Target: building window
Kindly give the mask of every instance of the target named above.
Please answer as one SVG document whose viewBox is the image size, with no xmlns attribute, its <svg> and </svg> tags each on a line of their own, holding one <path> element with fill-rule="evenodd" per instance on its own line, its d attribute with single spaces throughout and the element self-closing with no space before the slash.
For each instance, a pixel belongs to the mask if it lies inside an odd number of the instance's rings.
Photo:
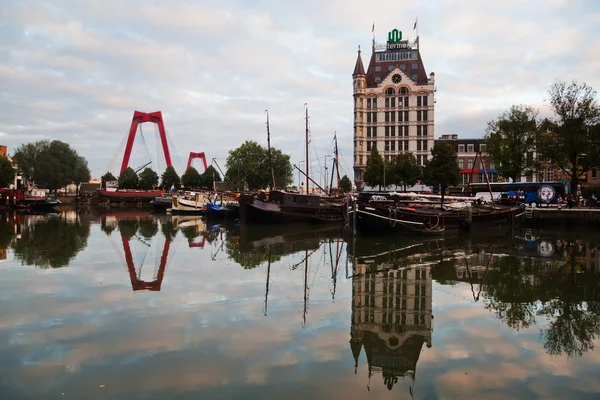
<svg viewBox="0 0 600 400">
<path fill-rule="evenodd" d="M 552 169 L 548 168 L 546 171 L 546 174 L 547 182 L 551 182 L 554 181 L 554 171 Z"/>
<path fill-rule="evenodd" d="M 380 72 L 381 71 L 381 67 L 380 66 L 376 66 L 375 69 L 376 72 Z"/>
<path fill-rule="evenodd" d="M 371 127 L 367 127 L 367 138 L 370 138 L 371 136 Z"/>
<path fill-rule="evenodd" d="M 464 144 L 459 144 L 458 147 L 458 153 L 464 153 L 465 151 L 465 149 Z"/>
<path fill-rule="evenodd" d="M 385 136 L 388 137 L 389 135 L 389 126 L 385 126 Z M 386 123 L 387 121 L 387 112 L 386 114 Z"/>
<path fill-rule="evenodd" d="M 412 79 L 415 81 L 417 80 L 417 75 L 412 75 L 411 78 Z"/>
<path fill-rule="evenodd" d="M 372 100 L 372 108 L 376 109 L 377 107 L 377 99 L 375 96 Z"/>
<path fill-rule="evenodd" d="M 386 140 L 385 143 L 384 151 L 389 151 L 389 141 Z"/>
<path fill-rule="evenodd" d="M 395 107 L 396 102 L 395 102 L 396 100 L 393 96 L 390 100 L 390 107 Z"/>
<path fill-rule="evenodd" d="M 421 125 L 417 125 L 417 136 L 419 136 L 420 138 L 422 131 L 422 127 Z"/>
<path fill-rule="evenodd" d="M 419 111 L 416 111 L 416 120 L 418 121 L 422 121 L 422 114 L 421 110 L 417 110 Z"/>
<path fill-rule="evenodd" d="M 388 71 L 392 71 L 394 68 L 393 64 L 392 66 L 391 64 L 388 68 Z"/>
<path fill-rule="evenodd" d="M 371 100 L 369 97 L 367 100 L 367 108 L 371 108 Z"/>
<path fill-rule="evenodd" d="M 402 87 L 400 90 L 400 94 L 408 94 L 408 89 L 406 87 Z"/>
<path fill-rule="evenodd" d="M 367 123 L 371 123 L 371 113 L 367 113 Z"/>
<path fill-rule="evenodd" d="M 417 96 L 417 106 L 419 106 L 419 108 L 422 104 L 422 100 L 421 96 Z"/>
<path fill-rule="evenodd" d="M 427 136 L 428 134 L 428 127 L 427 125 L 423 125 L 422 128 L 422 134 L 423 136 Z"/>
<path fill-rule="evenodd" d="M 409 98 L 410 97 L 406 96 L 404 98 L 404 107 L 408 107 L 409 105 Z"/>
<path fill-rule="evenodd" d="M 417 140 L 417 151 L 421 151 L 422 150 L 421 147 L 421 141 L 419 140 Z"/>
<path fill-rule="evenodd" d="M 424 106 L 428 106 L 428 96 L 423 96 L 422 105 Z"/>
<path fill-rule="evenodd" d="M 423 121 L 428 121 L 428 112 L 429 111 L 425 110 L 422 112 L 423 116 Z"/>
<path fill-rule="evenodd" d="M 409 113 L 408 111 L 404 111 L 404 120 L 405 122 L 409 122 Z"/>
<path fill-rule="evenodd" d="M 395 94 L 395 90 L 393 88 L 390 88 L 386 89 L 386 93 L 385 91 L 386 96 L 391 96 Z"/>
<path fill-rule="evenodd" d="M 390 136 L 394 137 L 395 135 L 395 128 L 397 127 L 393 126 L 390 126 Z M 394 116 L 396 114 L 392 114 L 392 117 Z M 393 118 L 392 118 L 392 122 L 393 122 Z"/>
<path fill-rule="evenodd" d="M 412 69 L 415 70 L 418 68 L 417 64 L 412 64 Z"/>
<path fill-rule="evenodd" d="M 371 151 L 372 143 L 371 141 L 367 141 L 367 151 Z"/>
<path fill-rule="evenodd" d="M 402 70 L 406 70 L 406 65 L 402 64 L 401 66 L 400 64 L 400 69 Z"/>
<path fill-rule="evenodd" d="M 467 147 L 467 152 L 469 153 L 473 153 L 474 151 L 474 145 L 472 144 L 468 144 Z"/>
<path fill-rule="evenodd" d="M 426 151 L 428 150 L 428 144 L 427 140 L 423 140 L 423 150 Z"/>
<path fill-rule="evenodd" d="M 377 127 L 373 127 L 372 130 L 372 136 L 373 138 L 377 137 Z"/>
<path fill-rule="evenodd" d="M 418 165 L 422 165 L 421 155 L 417 155 L 416 157 L 417 163 Z"/>
<path fill-rule="evenodd" d="M 391 141 L 390 144 L 391 148 L 390 149 L 393 153 L 395 150 L 395 143 L 396 143 L 395 141 Z"/>
<path fill-rule="evenodd" d="M 464 159 L 460 158 L 458 161 L 459 170 L 460 168 L 461 170 L 464 169 Z"/>
<path fill-rule="evenodd" d="M 591 177 L 594 179 L 598 178 L 597 177 L 597 169 L 592 169 L 591 173 Z"/>
<path fill-rule="evenodd" d="M 486 150 L 486 144 L 480 144 L 479 149 L 480 147 L 480 152 L 484 153 Z"/>
<path fill-rule="evenodd" d="M 403 120 L 402 115 L 403 117 L 402 111 L 399 111 L 398 114 L 398 120 L 399 122 L 403 122 Z"/>
<path fill-rule="evenodd" d="M 375 77 L 375 82 L 380 82 L 381 81 L 381 77 Z"/>
<path fill-rule="evenodd" d="M 471 158 L 468 159 L 467 169 L 472 170 L 473 168 L 473 161 L 475 161 Z"/>
<path fill-rule="evenodd" d="M 408 137 L 409 133 L 409 126 L 404 126 L 403 128 L 404 132 L 404 136 L 407 137 Z"/>
<path fill-rule="evenodd" d="M 409 142 L 410 141 L 406 140 L 404 142 L 404 151 L 409 151 Z"/>
</svg>

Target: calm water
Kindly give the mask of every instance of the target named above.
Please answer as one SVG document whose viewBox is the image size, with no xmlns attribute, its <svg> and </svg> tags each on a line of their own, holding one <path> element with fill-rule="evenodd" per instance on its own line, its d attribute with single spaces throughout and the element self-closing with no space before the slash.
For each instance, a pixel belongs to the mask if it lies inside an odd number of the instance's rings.
<svg viewBox="0 0 600 400">
<path fill-rule="evenodd" d="M 582 231 L 527 230 L 490 232 L 488 236 L 469 237 L 376 239 L 348 238 L 338 229 L 315 230 L 309 227 L 242 227 L 208 224 L 198 217 L 155 216 L 139 212 L 76 216 L 73 212 L 55 216 L 7 216 L 0 226 L 0 399 L 221 399 L 225 398 L 294 399 L 340 398 L 449 399 L 598 399 L 600 394 L 600 330 L 599 234 Z"/>
</svg>

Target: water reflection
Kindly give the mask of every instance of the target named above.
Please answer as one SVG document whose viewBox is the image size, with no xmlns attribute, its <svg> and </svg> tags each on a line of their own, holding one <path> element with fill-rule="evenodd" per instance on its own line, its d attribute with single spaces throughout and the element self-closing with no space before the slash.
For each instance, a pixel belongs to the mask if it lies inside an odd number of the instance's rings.
<svg viewBox="0 0 600 400">
<path fill-rule="evenodd" d="M 432 282 L 430 270 L 431 266 L 422 259 L 423 251 L 431 246 L 415 243 L 408 243 L 399 248 L 392 245 L 388 251 L 382 251 L 376 243 L 366 240 L 362 244 L 365 251 L 361 252 L 354 242 L 352 274 L 352 311 L 350 335 L 350 345 L 355 362 L 355 373 L 358 366 L 360 353 L 363 347 L 367 357 L 369 386 L 373 375 L 380 374 L 386 387 L 391 390 L 400 377 L 407 377 L 414 381 L 416 373 L 416 367 L 424 343 L 429 349 L 432 345 L 433 316 L 432 311 Z M 427 243 L 439 247 L 438 242 Z"/>
<path fill-rule="evenodd" d="M 2 229 L 10 232 L 11 224 L 16 235 L 11 245 L 14 257 L 24 265 L 33 265 L 42 269 L 51 268 L 58 268 L 67 266 L 73 258 L 87 246 L 87 240 L 90 234 L 90 226 L 88 222 L 83 222 L 69 214 L 49 216 L 43 215 L 15 215 L 9 226 Z"/>
</svg>

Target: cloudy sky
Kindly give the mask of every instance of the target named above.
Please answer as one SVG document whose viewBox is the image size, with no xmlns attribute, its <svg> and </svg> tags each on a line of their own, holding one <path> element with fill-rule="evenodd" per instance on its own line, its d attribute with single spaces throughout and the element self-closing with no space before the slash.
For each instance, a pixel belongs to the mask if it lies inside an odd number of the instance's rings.
<svg viewBox="0 0 600 400">
<path fill-rule="evenodd" d="M 436 72 L 437 95 L 435 136 L 454 132 L 463 137 L 482 137 L 487 122 L 512 104 L 529 104 L 538 107 L 542 116 L 550 114 L 545 105 L 548 88 L 555 79 L 583 81 L 600 89 L 600 4 L 593 0 L 551 0 L 537 1 L 503 0 L 471 1 L 445 0 L 402 2 L 395 1 L 353 2 L 338 0 L 292 2 L 288 1 L 144 1 L 128 0 L 95 2 L 67 0 L 52 1 L 4 0 L 0 6 L 0 142 L 9 146 L 9 152 L 22 143 L 43 139 L 59 139 L 67 142 L 88 159 L 94 177 L 100 176 L 106 169 L 118 167 L 133 111 L 162 111 L 178 167 L 185 163 L 189 151 L 205 151 L 209 162 L 213 157 L 224 168 L 227 152 L 249 139 L 266 144 L 265 109 L 269 110 L 273 145 L 291 155 L 294 164 L 303 159 L 304 127 L 304 103 L 309 105 L 311 140 L 311 164 L 315 170 L 332 151 L 332 138 L 336 131 L 342 155 L 342 172 L 352 175 L 352 75 L 358 44 L 364 49 L 364 61 L 369 62 L 372 21 L 378 41 L 383 41 L 387 32 L 396 27 L 414 39 L 413 23 L 418 15 L 421 52 L 427 72 Z M 153 126 L 143 127 L 150 153 L 156 157 Z M 138 141 L 135 157 L 144 158 L 143 142 Z"/>
</svg>

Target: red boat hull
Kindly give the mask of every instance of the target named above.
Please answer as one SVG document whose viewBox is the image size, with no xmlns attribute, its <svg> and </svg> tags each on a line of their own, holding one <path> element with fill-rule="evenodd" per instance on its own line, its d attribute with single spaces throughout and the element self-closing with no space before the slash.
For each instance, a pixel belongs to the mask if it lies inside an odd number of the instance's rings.
<svg viewBox="0 0 600 400">
<path fill-rule="evenodd" d="M 147 191 L 139 190 L 129 190 L 125 191 L 119 190 L 115 191 L 99 190 L 100 196 L 116 200 L 138 200 L 145 201 L 149 202 L 155 198 L 160 196 L 166 191 L 162 190 Z"/>
</svg>

